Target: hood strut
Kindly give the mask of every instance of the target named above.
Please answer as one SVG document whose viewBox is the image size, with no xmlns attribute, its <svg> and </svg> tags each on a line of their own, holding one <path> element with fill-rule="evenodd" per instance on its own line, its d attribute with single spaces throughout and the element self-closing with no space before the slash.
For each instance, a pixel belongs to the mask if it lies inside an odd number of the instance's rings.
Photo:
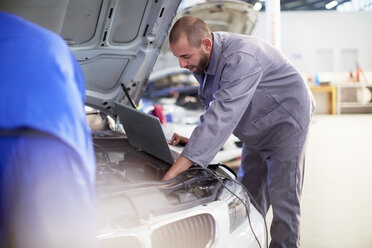
<svg viewBox="0 0 372 248">
<path fill-rule="evenodd" d="M 137 109 L 137 107 L 132 98 L 129 94 L 128 90 L 126 88 L 123 83 L 121 85 L 125 94 L 129 101 L 131 105 L 134 109 Z"/>
</svg>

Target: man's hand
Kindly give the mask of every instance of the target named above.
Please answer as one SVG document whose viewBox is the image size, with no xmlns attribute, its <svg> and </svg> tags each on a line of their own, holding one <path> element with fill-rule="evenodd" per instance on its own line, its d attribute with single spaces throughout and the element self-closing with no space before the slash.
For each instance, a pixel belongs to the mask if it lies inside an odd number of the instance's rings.
<svg viewBox="0 0 372 248">
<path fill-rule="evenodd" d="M 164 176 L 162 180 L 162 181 L 166 181 L 174 178 L 180 174 L 182 172 L 188 169 L 193 163 L 192 161 L 182 156 L 180 156 L 177 160 L 167 172 Z"/>
<path fill-rule="evenodd" d="M 167 142 L 171 145 L 186 145 L 188 143 L 189 139 L 176 133 L 175 134 L 174 132 L 172 138 Z"/>
</svg>

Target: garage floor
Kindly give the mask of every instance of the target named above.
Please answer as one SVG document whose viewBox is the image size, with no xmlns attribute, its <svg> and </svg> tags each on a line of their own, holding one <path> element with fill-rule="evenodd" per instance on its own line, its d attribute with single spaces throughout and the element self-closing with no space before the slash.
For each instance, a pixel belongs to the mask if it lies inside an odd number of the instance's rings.
<svg viewBox="0 0 372 248">
<path fill-rule="evenodd" d="M 307 160 L 302 201 L 302 220 L 301 241 L 301 248 L 352 248 L 372 248 L 372 115 L 316 115 L 312 121 L 307 151 Z M 270 226 L 271 213 L 269 213 L 267 221 Z"/>
</svg>

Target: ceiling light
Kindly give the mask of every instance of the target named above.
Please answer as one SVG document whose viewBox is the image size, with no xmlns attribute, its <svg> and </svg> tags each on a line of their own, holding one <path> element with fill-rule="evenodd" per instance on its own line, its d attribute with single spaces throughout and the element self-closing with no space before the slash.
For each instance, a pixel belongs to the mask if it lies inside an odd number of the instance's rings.
<svg viewBox="0 0 372 248">
<path fill-rule="evenodd" d="M 253 8 L 254 10 L 259 11 L 261 10 L 262 6 L 263 5 L 259 2 L 256 2 Z"/>
<path fill-rule="evenodd" d="M 338 1 L 332 1 L 330 2 L 325 5 L 326 9 L 331 9 L 338 5 Z"/>
</svg>

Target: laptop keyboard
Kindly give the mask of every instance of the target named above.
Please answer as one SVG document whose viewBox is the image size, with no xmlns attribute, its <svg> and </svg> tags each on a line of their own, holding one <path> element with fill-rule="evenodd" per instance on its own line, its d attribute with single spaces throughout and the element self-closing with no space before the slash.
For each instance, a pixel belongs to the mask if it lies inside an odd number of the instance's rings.
<svg viewBox="0 0 372 248">
<path fill-rule="evenodd" d="M 171 154 L 174 161 L 175 161 L 179 158 L 180 154 L 175 151 L 171 149 L 170 150 Z"/>
</svg>

